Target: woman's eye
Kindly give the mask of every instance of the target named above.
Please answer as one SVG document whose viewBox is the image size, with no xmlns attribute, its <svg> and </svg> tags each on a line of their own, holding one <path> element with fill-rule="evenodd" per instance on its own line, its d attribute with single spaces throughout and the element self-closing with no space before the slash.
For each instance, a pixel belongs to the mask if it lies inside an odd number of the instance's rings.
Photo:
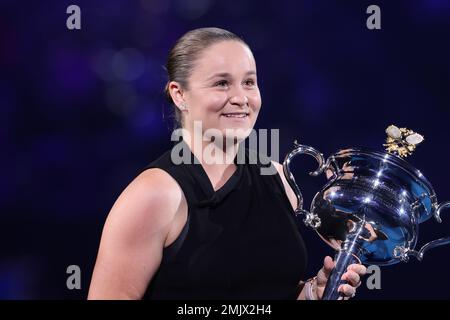
<svg viewBox="0 0 450 320">
<path fill-rule="evenodd" d="M 255 85 L 255 81 L 251 79 L 249 79 L 245 81 L 245 85 L 250 86 L 251 86 Z"/>
<path fill-rule="evenodd" d="M 223 87 L 227 85 L 229 83 L 225 80 L 222 80 L 217 82 L 216 81 L 215 86 L 218 86 Z"/>
</svg>

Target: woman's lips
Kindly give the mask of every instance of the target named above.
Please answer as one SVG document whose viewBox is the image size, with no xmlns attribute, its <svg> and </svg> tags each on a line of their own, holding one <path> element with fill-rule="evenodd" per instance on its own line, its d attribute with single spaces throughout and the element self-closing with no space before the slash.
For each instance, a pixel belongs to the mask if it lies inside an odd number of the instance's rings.
<svg viewBox="0 0 450 320">
<path fill-rule="evenodd" d="M 247 113 L 225 113 L 221 115 L 228 118 L 234 118 L 239 119 L 248 117 L 249 114 Z"/>
</svg>

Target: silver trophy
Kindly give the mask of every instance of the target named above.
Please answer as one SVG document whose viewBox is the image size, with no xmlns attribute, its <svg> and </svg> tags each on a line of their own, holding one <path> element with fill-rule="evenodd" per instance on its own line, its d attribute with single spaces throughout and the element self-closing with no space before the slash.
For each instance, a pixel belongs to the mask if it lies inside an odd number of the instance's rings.
<svg viewBox="0 0 450 320">
<path fill-rule="evenodd" d="M 411 256 L 421 260 L 427 250 L 450 243 L 450 237 L 438 239 L 426 244 L 416 251 L 419 224 L 433 217 L 441 224 L 441 210 L 450 206 L 450 201 L 439 204 L 432 186 L 422 173 L 402 158 L 413 152 L 417 145 L 423 141 L 423 136 L 405 128 L 399 128 L 392 125 L 385 130 L 388 135 L 385 146 L 387 153 L 354 148 L 340 150 L 325 160 L 322 154 L 314 148 L 296 143 L 294 148 L 286 157 L 283 163 L 284 173 L 298 198 L 298 207 L 295 211 L 297 216 L 302 216 L 306 225 L 312 227 L 326 243 L 336 250 L 335 267 L 331 274 L 323 295 L 323 300 L 337 300 L 340 296 L 336 289 L 344 282 L 340 279 L 349 265 L 356 262 L 368 265 L 391 265 L 402 261 L 407 262 Z M 303 197 L 290 169 L 290 161 L 299 154 L 307 154 L 314 157 L 319 162 L 319 168 L 309 175 L 316 176 L 325 172 L 328 179 L 326 185 L 314 197 L 309 211 L 303 209 Z"/>
</svg>

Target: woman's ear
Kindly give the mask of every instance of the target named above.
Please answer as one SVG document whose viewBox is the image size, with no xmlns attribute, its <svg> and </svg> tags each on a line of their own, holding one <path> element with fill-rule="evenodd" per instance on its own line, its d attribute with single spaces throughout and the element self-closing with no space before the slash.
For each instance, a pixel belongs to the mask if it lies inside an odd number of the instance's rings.
<svg viewBox="0 0 450 320">
<path fill-rule="evenodd" d="M 173 81 L 171 81 L 168 86 L 168 90 L 173 101 L 176 107 L 180 109 L 180 111 L 183 111 L 183 107 L 185 104 L 184 95 L 184 91 L 179 82 Z"/>
</svg>

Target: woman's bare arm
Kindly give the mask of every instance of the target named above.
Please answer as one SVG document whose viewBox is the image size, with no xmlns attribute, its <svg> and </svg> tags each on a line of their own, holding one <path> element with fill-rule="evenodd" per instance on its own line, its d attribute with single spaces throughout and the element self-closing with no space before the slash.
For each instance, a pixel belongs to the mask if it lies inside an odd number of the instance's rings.
<svg viewBox="0 0 450 320">
<path fill-rule="evenodd" d="M 121 194 L 111 209 L 104 226 L 97 258 L 90 285 L 88 299 L 141 299 L 150 281 L 159 267 L 165 242 L 171 228 L 174 219 L 181 206 L 183 195 L 177 183 L 165 172 L 159 169 L 149 169 L 144 172 L 134 179 Z"/>
<path fill-rule="evenodd" d="M 273 161 L 272 162 L 272 163 L 275 167 L 277 169 L 278 173 L 280 176 L 284 186 L 286 194 L 290 202 L 293 209 L 295 210 L 297 207 L 298 200 L 296 195 L 291 187 L 288 182 L 285 176 L 283 171 L 283 167 L 280 163 Z"/>
</svg>

